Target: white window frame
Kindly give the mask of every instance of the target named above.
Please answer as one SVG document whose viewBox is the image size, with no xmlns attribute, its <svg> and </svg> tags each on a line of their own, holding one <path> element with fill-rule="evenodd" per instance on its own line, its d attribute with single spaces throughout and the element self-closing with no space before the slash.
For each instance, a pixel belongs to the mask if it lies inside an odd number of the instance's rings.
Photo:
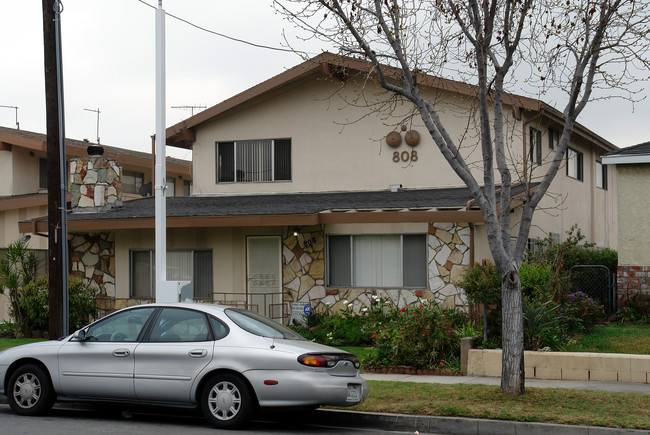
<svg viewBox="0 0 650 435">
<path fill-rule="evenodd" d="M 529 137 L 530 139 L 529 156 L 531 163 L 538 165 L 542 163 L 542 132 L 534 127 L 530 127 Z"/>
<path fill-rule="evenodd" d="M 584 177 L 584 157 L 583 153 L 573 148 L 568 147 L 566 153 L 566 175 L 570 178 L 577 179 L 575 180 L 583 181 Z"/>
<path fill-rule="evenodd" d="M 602 161 L 596 160 L 595 163 L 595 181 L 596 187 L 604 190 L 608 190 L 607 175 L 607 166 L 602 164 Z"/>
</svg>

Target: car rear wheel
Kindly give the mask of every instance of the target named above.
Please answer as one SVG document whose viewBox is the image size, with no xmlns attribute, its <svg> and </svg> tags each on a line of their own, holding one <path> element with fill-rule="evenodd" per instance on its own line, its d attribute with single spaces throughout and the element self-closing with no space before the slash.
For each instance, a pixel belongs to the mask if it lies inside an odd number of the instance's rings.
<svg viewBox="0 0 650 435">
<path fill-rule="evenodd" d="M 54 402 L 55 396 L 48 374 L 39 366 L 32 364 L 27 364 L 19 368 L 11 375 L 7 390 L 7 398 L 10 406 L 15 413 L 22 415 L 40 415 L 48 411 L 52 406 Z"/>
<path fill-rule="evenodd" d="M 248 421 L 252 413 L 254 405 L 253 396 L 247 384 L 239 377 L 232 374 L 225 373 L 215 375 L 207 382 L 201 395 L 201 408 L 204 415 L 212 425 L 218 428 L 233 428 L 240 427 Z"/>
</svg>

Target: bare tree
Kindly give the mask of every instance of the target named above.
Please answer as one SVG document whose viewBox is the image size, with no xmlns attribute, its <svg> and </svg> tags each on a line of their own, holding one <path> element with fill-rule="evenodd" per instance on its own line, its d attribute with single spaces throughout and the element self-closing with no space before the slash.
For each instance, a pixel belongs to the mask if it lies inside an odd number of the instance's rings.
<svg viewBox="0 0 650 435">
<path fill-rule="evenodd" d="M 509 394 L 522 394 L 524 390 L 522 303 L 519 269 L 526 246 L 534 211 L 546 193 L 562 162 L 578 117 L 596 90 L 608 90 L 602 97 L 611 97 L 615 89 L 624 92 L 634 83 L 635 74 L 648 72 L 648 40 L 649 6 L 647 1 L 619 0 L 428 0 L 274 0 L 275 7 L 310 38 L 318 38 L 348 56 L 361 56 L 372 64 L 372 73 L 382 88 L 411 102 L 417 110 L 429 133 L 448 163 L 467 186 L 482 211 L 490 249 L 502 279 L 502 326 L 503 348 L 501 390 Z M 536 189 L 527 188 L 515 246 L 511 248 L 511 187 L 519 178 L 508 161 L 509 154 L 503 105 L 506 85 L 511 85 L 516 79 L 541 89 L 564 90 L 566 104 L 562 112 L 563 130 L 544 174 Z M 418 81 L 419 73 L 444 75 L 449 73 L 471 75 L 476 92 L 483 180 L 475 178 L 440 116 L 441 106 L 424 96 Z"/>
</svg>

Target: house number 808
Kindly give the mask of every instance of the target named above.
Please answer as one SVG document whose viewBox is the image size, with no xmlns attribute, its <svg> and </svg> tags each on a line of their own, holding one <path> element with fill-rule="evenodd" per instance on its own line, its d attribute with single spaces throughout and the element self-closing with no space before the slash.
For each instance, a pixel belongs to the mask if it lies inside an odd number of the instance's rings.
<svg viewBox="0 0 650 435">
<path fill-rule="evenodd" d="M 411 152 L 407 151 L 402 151 L 401 154 L 398 150 L 393 153 L 393 161 L 396 162 L 410 162 L 408 161 L 414 162 L 418 160 L 418 158 L 417 151 L 413 150 Z"/>
</svg>

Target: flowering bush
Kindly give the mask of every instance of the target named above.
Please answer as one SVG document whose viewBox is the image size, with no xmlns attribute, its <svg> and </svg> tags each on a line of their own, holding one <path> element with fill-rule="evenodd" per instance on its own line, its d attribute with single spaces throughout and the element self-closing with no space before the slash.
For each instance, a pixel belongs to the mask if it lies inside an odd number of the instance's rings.
<svg viewBox="0 0 650 435">
<path fill-rule="evenodd" d="M 581 291 L 579 291 L 567 295 L 561 310 L 561 314 L 562 320 L 569 333 L 573 333 L 588 332 L 592 327 L 605 319 L 605 312 L 602 304 Z"/>
<path fill-rule="evenodd" d="M 416 305 L 398 309 L 392 309 L 384 316 L 383 321 L 377 324 L 377 330 L 373 335 L 375 350 L 374 358 L 368 363 L 372 365 L 404 365 L 416 368 L 440 368 L 440 364 L 444 365 L 443 361 L 456 360 L 460 347 L 460 331 L 467 321 L 466 315 L 461 311 L 441 309 L 439 305 L 425 301 Z"/>
</svg>

